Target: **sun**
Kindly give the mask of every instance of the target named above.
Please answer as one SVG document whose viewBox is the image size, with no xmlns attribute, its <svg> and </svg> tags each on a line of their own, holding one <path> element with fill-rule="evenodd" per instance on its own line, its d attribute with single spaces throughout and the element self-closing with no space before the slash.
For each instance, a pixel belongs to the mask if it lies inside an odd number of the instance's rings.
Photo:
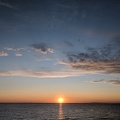
<svg viewBox="0 0 120 120">
<path fill-rule="evenodd" d="M 59 99 L 58 97 L 58 103 L 63 103 L 64 101 L 64 99 L 60 97 Z"/>
</svg>

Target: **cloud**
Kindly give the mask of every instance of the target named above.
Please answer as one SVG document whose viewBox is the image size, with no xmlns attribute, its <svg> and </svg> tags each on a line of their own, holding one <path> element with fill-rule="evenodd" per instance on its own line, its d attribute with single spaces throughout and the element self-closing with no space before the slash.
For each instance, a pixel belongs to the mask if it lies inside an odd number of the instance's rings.
<svg viewBox="0 0 120 120">
<path fill-rule="evenodd" d="M 81 62 L 66 62 L 63 61 L 59 63 L 62 64 L 67 65 L 73 68 L 78 70 L 91 71 L 99 73 L 99 72 L 104 73 L 120 73 L 120 66 L 119 68 L 120 62 L 119 61 L 107 62 L 92 62 L 94 61 L 88 62 L 83 62 L 85 61 Z"/>
<path fill-rule="evenodd" d="M 37 59 L 34 61 L 41 61 L 39 62 L 44 61 L 50 61 L 52 59 L 48 58 L 40 58 L 42 59 Z"/>
<path fill-rule="evenodd" d="M 16 48 L 16 51 L 25 50 L 25 48 Z"/>
<path fill-rule="evenodd" d="M 44 78 L 61 78 L 68 77 L 79 76 L 90 72 L 79 71 L 73 70 L 67 70 L 63 69 L 65 70 L 53 71 L 38 71 L 24 70 L 19 70 L 11 71 L 13 70 L 7 71 L 0 71 L 0 76 L 23 76 L 21 77 L 25 76 L 23 77 L 29 77 Z"/>
<path fill-rule="evenodd" d="M 9 51 L 14 51 L 14 49 L 12 48 L 4 48 Z"/>
<path fill-rule="evenodd" d="M 91 81 L 93 83 L 103 83 L 107 82 L 103 79 L 99 80 L 95 80 Z"/>
<path fill-rule="evenodd" d="M 8 8 L 12 8 L 13 9 L 15 7 L 7 3 L 0 3 L 0 6 L 3 6 Z"/>
<path fill-rule="evenodd" d="M 48 46 L 48 45 L 44 43 L 40 43 L 38 44 L 34 44 L 30 45 L 34 48 L 32 49 L 38 52 L 40 52 L 44 54 L 51 53 L 53 53 L 53 49 L 49 47 Z"/>
<path fill-rule="evenodd" d="M 99 80 L 93 80 L 92 83 L 102 83 L 106 81 L 103 79 Z"/>
<path fill-rule="evenodd" d="M 64 60 L 59 63 L 62 64 L 63 64 L 71 67 L 75 69 L 90 71 L 100 72 L 109 73 L 120 73 L 120 47 L 117 47 L 117 45 L 120 46 L 120 39 L 118 39 L 111 42 L 112 43 L 107 44 L 100 48 L 86 48 L 88 49 L 84 52 L 64 52 L 65 56 L 66 54 L 67 60 Z"/>
<path fill-rule="evenodd" d="M 67 41 L 64 41 L 64 42 L 67 46 L 72 47 L 73 45 L 73 44 Z"/>
<path fill-rule="evenodd" d="M 8 54 L 6 52 L 2 51 L 0 51 L 0 56 L 8 56 Z"/>
<path fill-rule="evenodd" d="M 16 55 L 14 56 L 22 56 L 22 54 L 18 53 L 14 53 L 17 52 L 18 52 L 22 50 L 25 50 L 25 48 L 16 48 L 6 47 L 8 48 L 4 48 L 6 49 L 4 50 L 11 51 Z"/>
<path fill-rule="evenodd" d="M 16 51 L 25 50 L 25 48 L 10 48 L 9 47 L 5 48 L 6 50 L 11 51 Z"/>
<path fill-rule="evenodd" d="M 14 55 L 16 56 L 22 56 L 22 54 L 18 53 L 16 54 Z"/>
<path fill-rule="evenodd" d="M 114 85 L 120 85 L 120 80 L 110 80 L 106 82 Z"/>
<path fill-rule="evenodd" d="M 96 83 L 105 83 L 115 85 L 120 85 L 120 80 L 105 80 L 101 79 L 103 80 L 95 80 L 91 82 Z"/>
</svg>

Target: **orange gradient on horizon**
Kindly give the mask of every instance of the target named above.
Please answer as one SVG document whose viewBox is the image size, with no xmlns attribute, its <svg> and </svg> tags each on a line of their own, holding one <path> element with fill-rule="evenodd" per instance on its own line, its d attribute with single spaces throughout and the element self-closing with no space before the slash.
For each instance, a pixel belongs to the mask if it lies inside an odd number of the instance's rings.
<svg viewBox="0 0 120 120">
<path fill-rule="evenodd" d="M 120 102 L 120 96 L 119 96 L 116 94 L 112 95 L 100 94 L 96 94 L 84 93 L 86 92 L 79 94 L 81 95 L 77 94 L 67 94 L 61 95 L 56 96 L 52 94 L 44 94 L 34 93 L 34 92 L 30 94 L 31 93 L 24 93 L 20 92 L 19 94 L 14 92 L 14 95 L 13 93 L 9 93 L 9 92 L 5 94 L 4 95 L 1 91 L 0 94 L 0 102 L 26 102 L 30 103 L 28 102 L 37 103 L 81 103 L 98 102 L 110 102 L 110 103 L 115 102 L 117 102 L 115 103 Z"/>
</svg>

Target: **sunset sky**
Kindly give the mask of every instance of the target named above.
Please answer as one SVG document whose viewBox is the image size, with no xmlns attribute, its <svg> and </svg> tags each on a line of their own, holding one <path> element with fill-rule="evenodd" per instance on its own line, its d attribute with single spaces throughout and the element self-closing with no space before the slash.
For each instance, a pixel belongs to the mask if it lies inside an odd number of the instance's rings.
<svg viewBox="0 0 120 120">
<path fill-rule="evenodd" d="M 0 102 L 57 102 L 57 99 L 60 97 L 64 98 L 64 102 L 70 103 L 73 102 L 77 103 L 92 102 L 120 102 L 120 0 L 0 0 Z"/>
</svg>

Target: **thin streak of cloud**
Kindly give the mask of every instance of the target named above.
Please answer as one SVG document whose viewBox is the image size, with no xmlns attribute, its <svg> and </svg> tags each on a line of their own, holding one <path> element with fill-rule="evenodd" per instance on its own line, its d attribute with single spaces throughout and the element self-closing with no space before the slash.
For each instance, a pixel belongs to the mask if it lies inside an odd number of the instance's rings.
<svg viewBox="0 0 120 120">
<path fill-rule="evenodd" d="M 22 56 L 22 54 L 18 53 L 16 54 L 14 55 L 16 56 Z"/>
<path fill-rule="evenodd" d="M 45 59 L 36 59 L 35 61 L 41 62 L 42 61 L 50 61 L 52 59 L 48 58 L 43 58 Z"/>
<path fill-rule="evenodd" d="M 95 80 L 91 82 L 95 83 L 100 83 L 106 81 L 103 79 L 99 80 Z"/>
<path fill-rule="evenodd" d="M 110 80 L 106 83 L 109 83 L 115 85 L 120 85 L 120 80 Z"/>
<path fill-rule="evenodd" d="M 67 46 L 72 47 L 73 45 L 73 44 L 67 41 L 64 41 L 64 42 Z"/>
<path fill-rule="evenodd" d="M 44 78 L 60 78 L 69 77 L 80 76 L 85 74 L 89 74 L 91 72 L 82 71 L 70 70 L 66 70 L 52 71 L 38 71 L 24 70 L 18 70 L 14 71 L 10 70 L 11 71 L 0 71 L 0 76 L 16 76 L 29 77 Z"/>
<path fill-rule="evenodd" d="M 16 51 L 25 50 L 25 48 L 16 48 Z"/>
<path fill-rule="evenodd" d="M 15 51 L 15 49 L 11 48 L 5 48 L 6 50 L 11 51 Z"/>
<path fill-rule="evenodd" d="M 103 83 L 115 85 L 120 85 L 120 80 L 107 80 L 101 79 L 103 80 L 95 80 L 91 82 L 94 83 Z"/>
<path fill-rule="evenodd" d="M 5 7 L 14 9 L 15 7 L 7 3 L 4 3 L 0 2 L 0 6 L 4 6 Z"/>
<path fill-rule="evenodd" d="M 25 50 L 25 48 L 12 48 L 9 47 L 5 48 L 6 50 L 11 51 L 16 51 Z"/>
<path fill-rule="evenodd" d="M 76 62 L 78 63 L 74 62 L 76 63 L 72 62 L 68 62 L 62 61 L 58 63 L 61 64 L 66 65 L 78 70 L 91 71 L 96 72 L 111 73 L 120 73 L 120 69 L 119 66 L 120 62 L 118 61 L 113 61 L 107 62 L 109 61 L 105 62 L 106 61 L 102 62 L 91 62 L 93 61 L 89 62 L 83 62 L 85 61 L 81 62 Z"/>
</svg>

